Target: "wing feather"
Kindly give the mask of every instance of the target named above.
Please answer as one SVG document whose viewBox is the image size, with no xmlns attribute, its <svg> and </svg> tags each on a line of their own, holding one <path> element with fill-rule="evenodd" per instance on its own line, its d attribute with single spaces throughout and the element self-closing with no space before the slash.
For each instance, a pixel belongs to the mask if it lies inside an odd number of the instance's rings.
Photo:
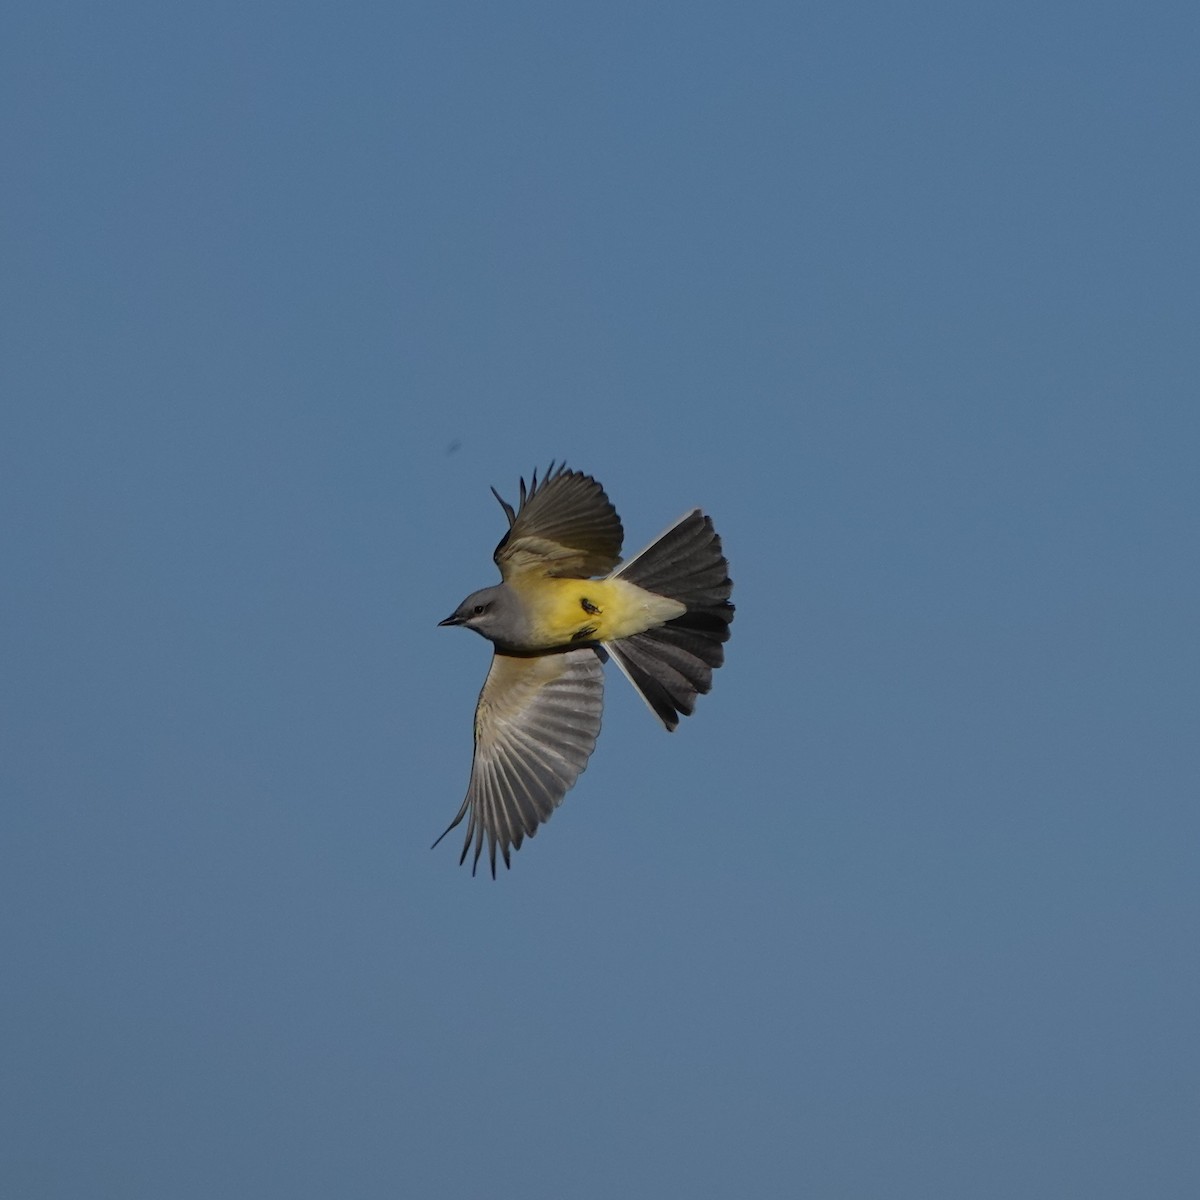
<svg viewBox="0 0 1200 1200">
<path fill-rule="evenodd" d="M 467 817 L 467 827 L 460 862 L 473 852 L 472 872 L 476 870 L 486 841 L 491 872 L 495 876 L 497 847 L 506 866 L 510 866 L 510 853 L 547 821 L 587 765 L 600 729 L 603 699 L 602 659 L 594 648 L 585 648 L 530 658 L 496 653 L 476 707 L 475 752 L 467 795 L 455 819 L 437 841 Z"/>
<path fill-rule="evenodd" d="M 505 581 L 526 572 L 561 577 L 587 577 L 606 574 L 618 564 L 624 532 L 617 513 L 599 483 L 589 475 L 552 464 L 540 481 L 534 471 L 529 488 L 521 478 L 519 506 L 515 509 L 493 490 L 509 521 L 510 529 L 494 550 L 494 558 Z"/>
</svg>

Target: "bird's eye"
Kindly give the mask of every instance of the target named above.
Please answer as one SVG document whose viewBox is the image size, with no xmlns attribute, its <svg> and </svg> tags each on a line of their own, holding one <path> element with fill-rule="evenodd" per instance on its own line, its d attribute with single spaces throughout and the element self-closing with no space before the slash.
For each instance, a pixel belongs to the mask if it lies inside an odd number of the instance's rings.
<svg viewBox="0 0 1200 1200">
<path fill-rule="evenodd" d="M 477 616 L 482 615 L 487 609 L 487 605 L 479 604 L 474 606 L 473 613 Z"/>
</svg>

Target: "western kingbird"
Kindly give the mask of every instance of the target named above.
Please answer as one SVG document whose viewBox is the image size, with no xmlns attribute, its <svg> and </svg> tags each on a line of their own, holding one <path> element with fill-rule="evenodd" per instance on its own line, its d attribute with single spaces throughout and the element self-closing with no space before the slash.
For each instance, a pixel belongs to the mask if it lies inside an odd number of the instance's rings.
<svg viewBox="0 0 1200 1200">
<path fill-rule="evenodd" d="M 676 729 L 680 714 L 692 714 L 697 695 L 710 691 L 713 669 L 721 665 L 734 611 L 728 567 L 710 517 L 693 508 L 640 554 L 620 564 L 623 525 L 600 484 L 593 477 L 551 463 L 540 483 L 535 470 L 528 490 L 522 477 L 517 510 L 491 488 L 507 517 L 510 528 L 493 552 L 503 583 L 470 594 L 440 626 L 460 625 L 475 630 L 494 644 L 493 661 L 478 701 L 474 725 L 474 757 L 467 795 L 455 819 L 433 845 L 469 816 L 460 865 L 474 843 L 473 875 L 486 837 L 493 879 L 498 845 L 507 868 L 511 854 L 548 819 L 589 762 L 600 729 L 603 698 L 603 663 L 610 655 L 668 731 Z"/>
</svg>

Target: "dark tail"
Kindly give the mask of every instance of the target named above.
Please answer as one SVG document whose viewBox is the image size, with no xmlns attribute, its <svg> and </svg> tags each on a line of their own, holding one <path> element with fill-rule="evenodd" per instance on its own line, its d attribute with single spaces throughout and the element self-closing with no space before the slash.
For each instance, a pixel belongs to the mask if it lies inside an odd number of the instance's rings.
<svg viewBox="0 0 1200 1200">
<path fill-rule="evenodd" d="M 651 592 L 685 603 L 688 611 L 660 626 L 618 641 L 605 643 L 605 648 L 669 731 L 676 729 L 680 715 L 691 715 L 697 696 L 711 690 L 712 671 L 724 662 L 724 642 L 728 640 L 735 607 L 729 602 L 732 586 L 719 538 L 710 519 L 697 508 L 687 514 L 651 545 L 612 573 Z"/>
</svg>

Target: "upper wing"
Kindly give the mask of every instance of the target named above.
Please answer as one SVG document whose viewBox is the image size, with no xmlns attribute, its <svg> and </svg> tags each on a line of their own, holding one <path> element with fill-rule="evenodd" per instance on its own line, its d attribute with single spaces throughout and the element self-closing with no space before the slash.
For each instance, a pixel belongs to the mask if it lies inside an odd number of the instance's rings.
<svg viewBox="0 0 1200 1200">
<path fill-rule="evenodd" d="M 510 847 L 519 849 L 526 835 L 533 837 L 540 822 L 546 822 L 587 764 L 600 729 L 603 697 L 602 658 L 594 648 L 587 648 L 533 657 L 512 656 L 496 653 L 478 701 L 475 720 L 475 752 L 467 796 L 455 819 L 438 841 L 470 814 L 460 864 L 474 842 L 473 874 L 486 836 L 492 875 L 496 874 L 496 849 L 498 844 L 506 866 L 510 866 Z"/>
<path fill-rule="evenodd" d="M 517 511 L 493 491 L 509 518 L 510 530 L 496 547 L 494 558 L 505 581 L 522 572 L 583 578 L 608 573 L 618 564 L 623 537 L 622 523 L 600 484 L 590 476 L 552 464 L 540 483 L 535 472 L 528 491 L 523 477 L 520 482 L 520 501 Z"/>
</svg>

